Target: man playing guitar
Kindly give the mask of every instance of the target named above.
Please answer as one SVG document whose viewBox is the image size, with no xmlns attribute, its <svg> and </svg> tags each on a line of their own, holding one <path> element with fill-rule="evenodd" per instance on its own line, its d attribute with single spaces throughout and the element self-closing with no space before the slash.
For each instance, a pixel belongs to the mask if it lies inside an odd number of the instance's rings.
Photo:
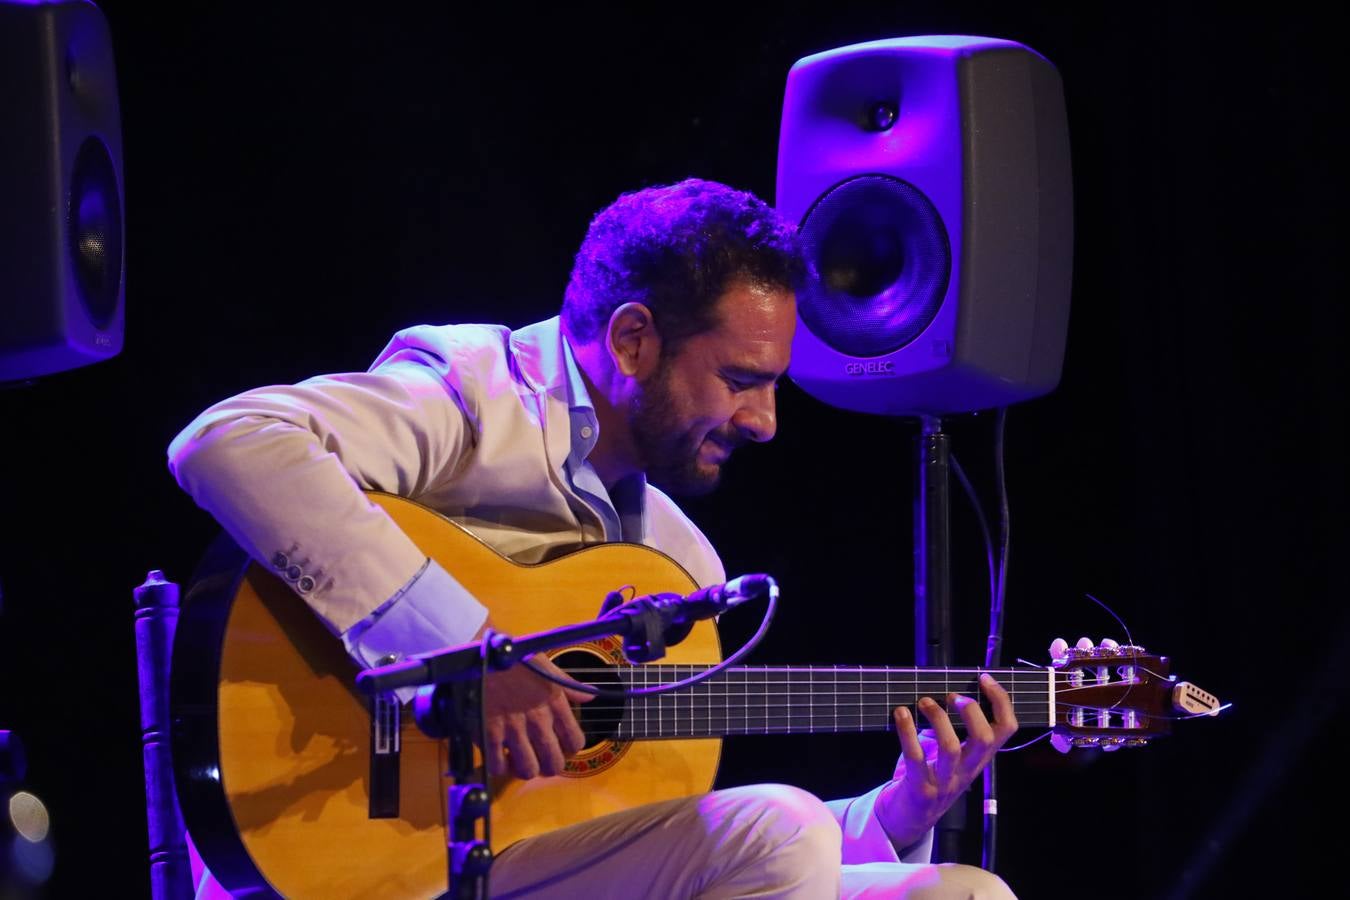
<svg viewBox="0 0 1350 900">
<path fill-rule="evenodd" d="M 712 491 L 728 456 L 742 443 L 769 441 L 776 431 L 774 386 L 787 369 L 795 318 L 794 289 L 808 276 L 792 228 L 755 197 L 712 182 L 690 180 L 624 195 L 596 216 L 577 255 L 560 316 L 516 330 L 484 325 L 420 326 L 398 332 L 368 372 L 333 375 L 245 392 L 205 411 L 176 438 L 168 451 L 175 478 L 249 554 L 309 606 L 360 668 L 470 641 L 493 625 L 489 601 L 461 585 L 454 568 L 429 557 L 365 492 L 382 491 L 414 500 L 462 525 L 503 556 L 524 564 L 541 563 L 577 547 L 621 540 L 661 550 L 702 586 L 726 580 L 721 562 L 703 534 L 656 485 L 677 494 Z M 775 784 L 733 788 L 613 813 L 520 840 L 498 854 L 490 874 L 495 897 L 1011 898 L 1001 879 L 976 867 L 928 864 L 932 827 L 1018 727 L 1007 692 L 987 674 L 980 681 L 992 718 L 969 696 L 926 697 L 917 704 L 935 738 L 924 742 L 906 705 L 893 713 L 901 750 L 893 778 L 862 797 L 825 803 L 799 789 Z M 557 776 L 585 742 L 572 706 L 592 700 L 517 667 L 487 676 L 483 753 L 490 773 L 523 779 Z M 198 896 L 224 890 L 203 872 Z M 948 715 L 953 706 L 967 735 L 960 741 Z M 563 675 L 548 659 L 535 664 Z"/>
</svg>

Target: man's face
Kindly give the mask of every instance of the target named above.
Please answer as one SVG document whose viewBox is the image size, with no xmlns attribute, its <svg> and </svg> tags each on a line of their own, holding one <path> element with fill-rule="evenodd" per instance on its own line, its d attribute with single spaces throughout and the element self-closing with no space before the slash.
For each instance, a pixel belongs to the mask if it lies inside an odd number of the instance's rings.
<svg viewBox="0 0 1350 900">
<path fill-rule="evenodd" d="M 658 370 L 641 385 L 641 391 L 629 411 L 629 424 L 650 481 L 674 493 L 690 495 L 706 494 L 718 484 L 722 465 L 736 447 L 748 440 L 769 441 L 776 431 L 775 383 L 787 369 L 795 323 L 795 302 L 791 292 L 736 281 L 717 301 L 718 323 L 713 329 L 685 340 L 673 354 L 664 350 Z"/>
</svg>

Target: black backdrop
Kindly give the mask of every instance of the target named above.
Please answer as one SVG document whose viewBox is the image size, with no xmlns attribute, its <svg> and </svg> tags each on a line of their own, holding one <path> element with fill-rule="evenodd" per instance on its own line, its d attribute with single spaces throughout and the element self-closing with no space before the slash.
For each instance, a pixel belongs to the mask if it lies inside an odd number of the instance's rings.
<svg viewBox="0 0 1350 900">
<path fill-rule="evenodd" d="M 395 6 L 157 6 L 109 1 L 125 130 L 128 279 L 127 348 L 115 360 L 0 394 L 0 463 L 7 478 L 0 545 L 0 726 L 20 731 L 31 751 L 28 785 L 50 805 L 57 856 L 51 896 L 147 890 L 130 591 L 153 566 L 184 579 L 215 529 L 172 483 L 162 453 L 175 432 L 208 403 L 246 387 L 366 366 L 396 327 L 423 321 L 529 322 L 553 311 L 589 216 L 620 191 L 697 174 L 772 196 L 783 78 L 798 57 L 861 40 L 926 33 L 986 34 L 1021 41 L 1044 53 L 1063 73 L 1071 122 L 1077 226 L 1073 309 L 1064 379 L 1056 393 L 1010 411 L 1007 456 L 1013 520 L 1006 656 L 1041 660 L 1051 637 L 1122 636 L 1085 593 L 1110 602 L 1140 644 L 1173 657 L 1177 671 L 1236 705 L 1222 719 L 1190 722 L 1145 751 L 1059 756 L 1044 743 L 1002 758 L 1001 872 L 1025 898 L 1086 889 L 1098 897 L 1294 896 L 1324 879 L 1312 867 L 1340 847 L 1334 829 L 1312 828 L 1313 798 L 1334 781 L 1347 734 L 1341 715 L 1347 630 L 1338 575 L 1344 531 L 1342 109 L 1329 23 L 1284 6 L 1235 18 L 1174 4 L 784 3 L 752 13 L 729 3 L 602 11 Z M 784 587 L 782 610 L 755 662 L 903 663 L 912 659 L 911 452 L 915 423 L 835 412 L 785 384 L 776 443 L 742 452 L 718 495 L 687 505 L 724 554 L 729 572 L 771 571 Z M 730 740 L 720 784 L 784 780 L 828 796 L 861 791 L 890 773 L 892 736 Z M 968 508 L 954 495 L 958 657 L 978 662 L 987 612 L 982 546 Z M 989 501 L 992 416 L 953 420 L 954 448 Z M 723 629 L 733 642 L 754 626 L 741 612 Z"/>
</svg>

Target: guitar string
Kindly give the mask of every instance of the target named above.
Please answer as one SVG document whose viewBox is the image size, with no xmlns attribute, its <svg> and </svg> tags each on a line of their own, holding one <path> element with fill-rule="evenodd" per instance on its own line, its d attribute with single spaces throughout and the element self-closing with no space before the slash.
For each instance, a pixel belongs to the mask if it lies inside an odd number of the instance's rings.
<svg viewBox="0 0 1350 900">
<path fill-rule="evenodd" d="M 698 721 L 720 719 L 738 719 L 744 723 L 752 719 L 758 722 L 769 720 L 783 720 L 808 722 L 850 719 L 883 719 L 889 722 L 894 707 L 889 705 L 866 707 L 840 712 L 836 715 L 829 713 L 828 708 L 821 709 L 813 716 L 788 712 L 769 713 L 762 709 L 742 708 L 735 710 L 713 710 L 682 714 L 673 710 L 662 710 L 663 715 L 670 712 L 672 721 Z M 606 714 L 582 717 L 583 724 L 612 724 L 616 722 L 634 722 L 638 717 Z M 1207 713 L 1195 714 L 1188 713 L 1148 716 L 1150 720 L 1183 721 L 1196 717 L 1211 715 Z M 1039 706 L 1024 706 L 1014 712 L 1031 715 L 1048 712 L 1051 707 L 1047 704 Z M 1068 707 L 1090 713 L 1098 708 L 1090 707 Z M 960 721 L 959 714 L 947 713 L 949 721 Z M 649 727 L 644 727 L 646 731 L 654 730 Z"/>
<path fill-rule="evenodd" d="M 697 697 L 701 698 L 790 696 L 804 693 L 814 697 L 834 697 L 841 688 L 848 690 L 848 695 L 855 697 L 880 696 L 907 691 L 919 694 L 953 692 L 964 683 L 933 679 L 918 680 L 898 679 L 835 681 L 820 679 L 808 681 L 730 681 L 722 679 L 708 679 L 702 689 L 692 688 L 686 693 L 668 695 L 673 698 Z M 1056 696 L 1098 690 L 1104 687 L 1131 689 L 1139 687 L 1143 683 L 1119 680 L 1099 682 L 1092 680 L 1076 685 L 1066 678 L 1057 678 L 1054 687 Z M 1041 676 L 1022 683 L 1011 682 L 1003 687 L 1010 697 L 1044 694 L 1050 688 Z M 620 681 L 622 686 L 637 687 L 636 681 Z M 589 674 L 576 670 L 569 670 L 569 674 Z M 878 686 L 885 690 L 866 690 Z M 644 678 L 642 686 L 649 684 Z M 773 690 L 777 686 L 784 690 Z"/>
<path fill-rule="evenodd" d="M 690 709 L 684 710 L 676 703 L 658 703 L 657 713 L 663 718 L 668 711 L 673 723 L 707 723 L 738 718 L 747 729 L 762 730 L 768 723 L 813 724 L 818 717 L 823 722 L 833 719 L 837 727 L 863 727 L 863 719 L 888 722 L 895 705 L 889 695 L 879 694 L 886 697 L 885 702 L 863 701 L 842 703 L 818 702 L 795 707 L 782 703 L 741 703 L 733 707 Z M 635 721 L 634 711 L 625 712 L 609 706 L 603 714 L 587 716 L 584 720 L 587 724 L 604 725 Z M 1030 719 L 1047 713 L 1052 706 L 1047 699 L 1014 701 L 1014 713 Z M 1118 720 L 1122 718 L 1120 710 L 1082 704 L 1058 703 L 1060 709 L 1100 713 L 1104 710 Z M 1210 713 L 1179 715 L 1149 714 L 1149 720 L 1181 721 Z M 957 724 L 961 723 L 959 711 L 944 710 L 949 720 Z M 737 700 L 762 699 L 763 695 L 751 697 L 737 696 Z M 1112 727 L 1094 723 L 1084 723 L 1083 727 Z M 840 719 L 860 721 L 840 726 Z M 644 702 L 644 717 L 650 712 Z M 776 727 L 791 727 L 782 724 Z"/>
<path fill-rule="evenodd" d="M 826 723 L 818 721 L 807 728 L 800 727 L 804 721 L 787 721 L 753 722 L 749 724 L 713 720 L 672 724 L 680 726 L 678 731 L 667 732 L 625 728 L 622 721 L 615 723 L 615 731 L 598 739 L 619 741 L 638 739 L 735 736 L 769 733 L 795 734 L 812 733 L 873 732 L 892 730 L 890 718 L 879 718 L 874 721 Z M 1151 737 L 1156 735 L 1155 730 L 1143 728 L 1127 728 L 1117 725 L 1100 726 L 1093 722 L 1073 727 L 1086 732 L 1101 731 L 1104 735 L 1126 737 L 1132 736 Z M 1050 725 L 1041 720 L 1022 723 L 1023 729 L 1046 728 Z M 1189 717 L 1157 717 L 1166 722 L 1183 721 Z M 958 721 L 953 725 L 961 730 L 963 724 Z"/>
<path fill-rule="evenodd" d="M 712 690 L 691 694 L 672 694 L 684 700 L 693 697 L 704 699 L 775 697 L 805 701 L 814 697 L 828 703 L 835 701 L 832 692 L 828 690 L 805 691 L 767 690 L 744 691 L 738 690 Z M 950 690 L 950 686 L 919 686 L 908 684 L 902 686 L 893 684 L 889 689 L 875 690 L 850 691 L 842 698 L 841 703 L 851 698 L 880 697 L 910 693 L 918 697 L 961 692 Z M 1004 691 L 1012 698 L 1022 698 L 1042 696 L 1047 692 L 1043 685 L 1040 689 L 1026 688 Z M 1055 695 L 1060 696 L 1093 690 L 1100 686 L 1085 686 L 1080 688 L 1072 687 L 1058 687 Z"/>
<path fill-rule="evenodd" d="M 792 731 L 799 724 L 813 725 L 819 713 L 824 730 L 860 730 L 889 728 L 893 693 L 935 693 L 988 671 L 1007 683 L 1005 688 L 1020 715 L 1030 718 L 1047 713 L 1051 705 L 1045 696 L 1047 669 L 991 669 L 980 667 L 948 667 L 941 672 L 884 667 L 825 667 L 767 666 L 738 668 L 705 682 L 703 690 L 692 689 L 686 694 L 656 695 L 655 711 L 660 722 L 669 712 L 672 726 L 723 733 Z M 593 674 L 617 675 L 622 686 L 637 687 L 636 673 L 641 673 L 642 688 L 662 679 L 675 680 L 712 667 L 707 664 L 661 664 L 654 666 L 609 666 L 568 668 L 569 676 Z M 1070 671 L 1053 671 L 1056 695 L 1108 686 L 1137 687 L 1136 681 L 1099 681 L 1085 672 L 1083 684 L 1073 684 Z M 643 698 L 629 698 L 634 710 L 587 717 L 586 723 L 596 726 L 616 725 L 620 732 L 641 705 L 644 720 L 649 719 L 653 703 Z M 1120 668 L 1127 664 L 1124 659 L 1085 660 L 1082 669 Z M 791 703 L 794 687 L 808 692 L 810 703 L 794 710 L 780 710 L 785 703 Z M 695 701 L 740 700 L 735 707 L 693 710 Z M 1104 708 L 1061 702 L 1061 708 L 1090 711 Z M 958 712 L 948 710 L 947 716 L 955 725 L 962 725 Z M 652 733 L 645 722 L 640 734 L 633 728 L 631 738 Z M 836 693 L 841 686 L 850 693 L 841 704 Z M 1035 687 L 1018 689 L 1019 682 L 1029 681 Z M 885 697 L 880 706 L 866 698 Z M 879 685 L 886 690 L 856 690 Z M 683 699 L 691 703 L 688 711 L 681 709 Z M 861 677 L 878 675 L 888 676 L 881 679 Z M 732 728 L 732 719 L 742 720 Z M 791 677 L 806 675 L 806 680 Z"/>
<path fill-rule="evenodd" d="M 738 715 L 700 715 L 674 718 L 669 724 L 674 731 L 668 732 L 663 728 L 637 727 L 636 721 L 621 717 L 583 720 L 583 724 L 594 727 L 613 726 L 615 730 L 614 738 L 706 736 L 761 733 L 768 730 L 796 733 L 891 730 L 892 721 L 888 708 L 859 713 L 846 713 L 836 717 L 824 715 L 812 718 L 788 715 L 765 716 L 748 719 Z M 1073 727 L 1085 730 L 1109 730 L 1122 736 L 1133 734 L 1147 735 L 1155 729 L 1138 726 L 1126 726 L 1117 721 L 1103 724 L 1092 720 Z M 1022 710 L 1022 728 L 1048 727 L 1043 715 L 1049 711 L 1047 707 L 1036 716 L 1037 710 Z M 1151 722 L 1179 722 L 1210 715 L 1205 714 L 1149 716 Z M 958 729 L 964 724 L 957 716 L 949 716 L 949 720 Z"/>
<path fill-rule="evenodd" d="M 811 703 L 741 703 L 718 706 L 702 705 L 703 709 L 690 711 L 691 715 L 704 711 L 730 710 L 738 712 L 742 710 L 761 711 L 775 709 L 800 709 L 803 716 L 816 715 L 821 709 L 894 708 L 900 705 L 916 705 L 917 697 L 905 703 L 892 702 L 897 698 L 884 694 L 876 694 L 883 700 L 860 700 L 844 703 L 832 703 L 827 700 Z M 1107 710 L 1118 714 L 1123 711 L 1117 708 L 1085 703 L 1074 703 L 1056 702 L 1054 706 L 1064 709 Z M 1014 704 L 1015 709 L 1034 709 L 1040 706 L 1049 708 L 1052 704 L 1044 698 L 1018 699 Z M 661 713 L 668 711 L 679 713 L 681 708 L 675 704 L 657 704 Z M 764 695 L 747 697 L 738 695 L 730 697 L 720 697 L 711 699 L 762 700 Z M 1186 713 L 1185 717 L 1196 715 L 1211 715 L 1210 711 L 1199 713 Z M 606 704 L 602 707 L 607 714 L 614 706 Z M 649 704 L 631 704 L 635 707 L 648 708 Z M 959 715 L 959 711 L 947 710 L 950 715 Z"/>
<path fill-rule="evenodd" d="M 892 683 L 906 679 L 942 683 L 960 680 L 970 680 L 986 673 L 993 675 L 999 680 L 1014 681 L 1032 679 L 1042 683 L 1051 670 L 1009 669 L 950 669 L 940 673 L 925 669 L 917 679 L 915 670 L 878 668 L 868 669 L 791 669 L 778 667 L 759 669 L 742 667 L 722 673 L 703 683 L 781 683 L 786 684 L 813 683 L 829 684 Z M 647 677 L 654 675 L 673 680 L 679 677 L 688 677 L 671 665 L 654 669 L 640 666 L 608 667 L 570 667 L 564 670 L 567 674 L 582 675 L 627 674 L 642 671 L 644 683 L 659 679 Z M 691 672 L 704 671 L 712 667 L 704 664 L 677 667 Z M 1054 670 L 1056 680 L 1068 681 L 1075 673 Z M 1140 670 L 1157 680 L 1166 681 L 1165 677 L 1148 670 Z M 1084 671 L 1082 677 L 1087 681 L 1097 682 L 1093 675 Z M 1140 683 L 1118 680 L 1100 683 L 1136 684 Z M 865 676 L 883 675 L 883 679 L 861 678 Z M 790 676 L 777 681 L 772 680 L 772 676 Z M 860 677 L 839 679 L 840 675 Z M 805 675 L 805 679 L 789 677 Z M 735 676 L 742 676 L 740 681 L 734 680 Z"/>
<path fill-rule="evenodd" d="M 805 730 L 790 724 L 774 723 L 733 728 L 717 723 L 709 723 L 704 731 L 703 725 L 689 727 L 677 732 L 649 732 L 617 728 L 614 732 L 598 738 L 590 747 L 598 746 L 602 741 L 622 742 L 634 740 L 685 739 L 750 736 L 762 734 L 783 734 L 788 735 L 811 734 L 873 733 L 894 731 L 889 724 L 842 724 Z M 1163 733 L 1148 729 L 1127 729 L 1113 726 L 1106 728 L 1091 725 L 1073 726 L 1074 733 L 1089 736 L 1095 733 L 1102 737 L 1141 738 L 1160 737 Z M 1052 733 L 1057 727 L 1038 721 L 1023 726 L 1024 730 L 1044 729 Z"/>
<path fill-rule="evenodd" d="M 868 672 L 927 673 L 936 674 L 941 672 L 964 673 L 996 672 L 1005 673 L 1043 673 L 1051 670 L 1049 666 L 995 667 L 974 666 L 924 667 L 876 665 L 867 666 L 794 665 L 743 665 L 731 670 L 737 672 L 766 672 L 818 673 L 833 672 L 847 673 Z M 617 663 L 609 665 L 568 667 L 567 671 L 603 671 L 630 670 L 656 672 L 680 668 L 712 668 L 712 663 L 663 663 L 645 664 Z M 1084 665 L 1073 667 L 1057 667 L 1053 670 L 1061 673 L 1068 668 L 1092 668 L 1127 665 L 1126 661 L 1119 659 L 1083 660 Z"/>
<path fill-rule="evenodd" d="M 766 707 L 739 707 L 735 709 L 701 710 L 691 712 L 675 710 L 661 710 L 662 715 L 669 713 L 674 721 L 694 721 L 735 718 L 744 721 L 785 720 L 810 722 L 818 720 L 862 719 L 877 718 L 889 721 L 895 706 L 888 704 L 875 704 L 870 706 L 842 707 L 834 708 L 826 706 L 819 707 L 814 715 L 809 715 L 804 711 L 797 712 L 781 710 L 773 711 Z M 636 720 L 635 716 L 607 712 L 597 715 L 583 716 L 582 721 L 586 724 L 603 724 Z M 1050 704 L 1021 705 L 1015 712 L 1029 715 L 1049 712 Z M 959 713 L 946 712 L 948 720 L 960 721 Z M 831 709 L 838 710 L 837 714 L 831 713 Z"/>
<path fill-rule="evenodd" d="M 738 692 L 716 693 L 702 693 L 692 696 L 702 705 L 718 701 L 758 701 L 761 707 L 776 705 L 798 705 L 805 709 L 808 705 L 813 709 L 865 705 L 879 702 L 883 703 L 908 697 L 906 705 L 912 705 L 922 698 L 937 693 L 923 690 L 913 691 L 874 691 L 836 700 L 827 694 L 819 694 L 812 697 L 793 696 L 783 692 L 766 692 L 746 693 Z M 1050 704 L 1043 691 L 1022 691 L 1008 694 L 1015 706 L 1039 702 Z M 1061 691 L 1056 704 L 1064 707 L 1107 708 L 1110 704 L 1083 702 L 1072 702 L 1061 698 L 1065 691 Z M 681 703 L 672 701 L 656 705 L 662 709 L 680 707 Z M 628 705 L 638 708 L 651 706 L 637 698 Z M 600 702 L 595 708 L 607 708 L 614 704 Z M 688 701 L 688 695 L 681 700 Z"/>
<path fill-rule="evenodd" d="M 1012 675 L 1043 675 L 1051 670 L 1042 668 L 1015 668 L 949 667 L 944 669 L 876 666 L 839 668 L 812 666 L 740 666 L 727 672 L 739 674 L 877 674 L 907 674 L 922 673 L 935 676 L 942 674 L 968 674 L 977 675 L 985 672 Z M 676 669 L 712 669 L 711 663 L 687 663 L 682 664 L 628 665 L 567 667 L 564 671 L 593 673 L 637 671 L 651 673 L 668 673 Z M 1056 674 L 1068 674 L 1056 669 Z"/>
<path fill-rule="evenodd" d="M 709 708 L 681 708 L 680 703 L 657 703 L 655 711 L 660 722 L 669 715 L 673 727 L 712 727 L 716 722 L 718 730 L 760 731 L 768 727 L 790 728 L 800 724 L 811 726 L 819 722 L 823 730 L 826 722 L 840 729 L 863 728 L 865 720 L 882 724 L 878 727 L 890 727 L 892 711 L 898 704 L 887 694 L 876 694 L 885 700 L 832 703 L 827 700 L 792 707 L 782 702 L 769 703 L 745 702 L 764 699 L 763 695 L 751 697 L 733 695 L 738 704 Z M 640 712 L 643 734 L 650 734 L 651 704 L 643 703 L 640 710 L 633 708 L 627 710 L 612 706 L 588 715 L 583 711 L 583 724 L 596 727 L 632 725 L 635 731 Z M 1014 714 L 1030 723 L 1047 719 L 1051 704 L 1042 696 L 1034 700 L 1014 701 Z M 951 722 L 962 724 L 959 712 L 944 711 Z M 656 733 L 664 732 L 664 728 L 659 726 Z"/>
<path fill-rule="evenodd" d="M 920 681 L 926 683 L 965 683 L 977 680 L 974 676 L 985 673 L 985 669 L 968 675 L 964 673 L 952 673 L 947 676 L 929 675 L 918 677 L 903 671 L 886 672 L 850 673 L 860 676 L 855 678 L 838 678 L 824 677 L 823 673 L 816 673 L 804 678 L 773 677 L 806 673 L 790 673 L 778 671 L 745 673 L 721 673 L 707 680 L 704 684 L 734 684 L 757 683 L 790 684 L 849 684 L 894 683 L 902 681 Z M 1001 681 L 1022 682 L 1033 680 L 1044 684 L 1047 672 L 1029 672 L 1012 674 L 1000 672 L 989 672 Z M 638 669 L 565 669 L 565 673 L 575 675 L 626 675 L 644 670 Z M 641 678 L 644 683 L 676 678 L 676 672 L 648 673 Z M 1056 681 L 1068 681 L 1071 677 L 1065 673 L 1055 673 Z"/>
</svg>

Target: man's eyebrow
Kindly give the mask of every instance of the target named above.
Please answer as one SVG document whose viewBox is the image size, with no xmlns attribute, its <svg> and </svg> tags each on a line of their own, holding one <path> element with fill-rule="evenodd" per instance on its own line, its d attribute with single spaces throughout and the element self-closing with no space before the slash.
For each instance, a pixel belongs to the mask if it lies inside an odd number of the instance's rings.
<svg viewBox="0 0 1350 900">
<path fill-rule="evenodd" d="M 766 383 L 775 382 L 781 377 L 782 373 L 770 370 L 756 368 L 739 365 L 728 365 L 722 367 L 721 371 L 725 375 L 744 381 L 758 383 Z"/>
</svg>

